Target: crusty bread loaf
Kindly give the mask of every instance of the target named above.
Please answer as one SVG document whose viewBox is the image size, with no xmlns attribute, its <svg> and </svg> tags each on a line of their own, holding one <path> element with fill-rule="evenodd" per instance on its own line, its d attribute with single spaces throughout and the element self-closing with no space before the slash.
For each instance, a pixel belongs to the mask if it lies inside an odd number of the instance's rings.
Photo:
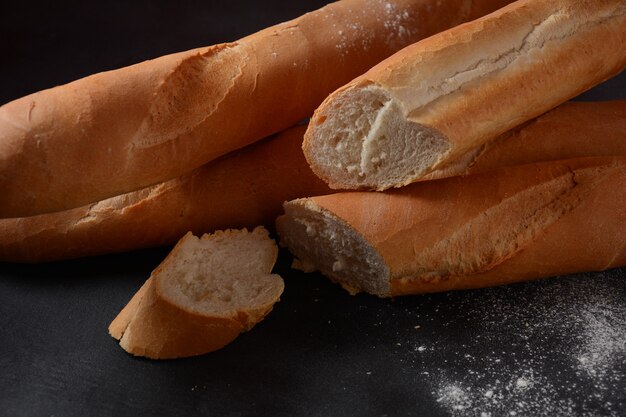
<svg viewBox="0 0 626 417">
<path fill-rule="evenodd" d="M 491 286 L 555 275 L 607 269 L 626 265 L 626 157 L 594 157 L 516 166 L 483 173 L 423 182 L 388 192 L 349 192 L 297 200 L 285 204 L 285 214 L 276 221 L 281 240 L 300 260 L 305 269 L 317 269 L 351 291 L 365 291 L 382 297 Z"/>
<path fill-rule="evenodd" d="M 261 224 L 273 226 L 276 216 L 281 213 L 283 201 L 296 198 L 330 193 L 330 189 L 312 173 L 302 154 L 301 147 L 305 126 L 299 126 L 208 164 L 180 178 L 83 207 L 66 211 L 16 219 L 0 219 L 0 261 L 38 262 L 116 252 L 175 243 L 189 230 L 198 235 L 220 229 L 251 227 Z"/>
<path fill-rule="evenodd" d="M 105 199 L 180 176 L 215 158 L 289 127 L 309 116 L 329 93 L 399 49 L 424 37 L 495 9 L 511 0 L 373 0 L 342 0 L 291 21 L 264 30 L 235 42 L 173 54 L 118 70 L 101 73 L 62 86 L 32 94 L 0 107 L 0 217 L 17 217 L 62 210 Z"/>
<path fill-rule="evenodd" d="M 304 152 L 313 170 L 333 188 L 382 190 L 414 182 L 436 169 L 440 169 L 506 131 L 537 116 L 598 83 L 616 74 L 626 67 L 626 3 L 622 0 L 519 0 L 487 16 L 438 34 L 408 47 L 389 58 L 329 96 L 315 113 L 305 137 Z"/>
<path fill-rule="evenodd" d="M 269 313 L 283 291 L 284 285 L 280 276 L 270 274 L 278 253 L 276 245 L 263 228 L 257 228 L 250 232 L 243 230 L 229 230 L 197 238 L 190 233 L 183 237 L 173 250 L 110 325 L 109 332 L 126 351 L 134 355 L 158 359 L 176 358 L 204 354 L 221 348 L 236 338 L 241 332 L 249 330 Z"/>
<path fill-rule="evenodd" d="M 282 210 L 282 203 L 287 200 L 331 193 L 330 189 L 310 171 L 301 151 L 301 144 L 305 126 L 300 126 L 202 167 L 191 174 L 145 190 L 130 193 L 77 209 L 25 218 L 0 220 L 0 261 L 37 262 L 101 254 L 174 243 L 189 230 L 197 234 L 220 229 L 250 227 L 260 224 L 270 227 Z M 626 100 L 594 103 L 568 103 L 502 136 L 444 170 L 432 172 L 428 177 L 440 177 L 479 172 L 501 166 L 577 157 L 611 155 L 626 155 Z"/>
</svg>

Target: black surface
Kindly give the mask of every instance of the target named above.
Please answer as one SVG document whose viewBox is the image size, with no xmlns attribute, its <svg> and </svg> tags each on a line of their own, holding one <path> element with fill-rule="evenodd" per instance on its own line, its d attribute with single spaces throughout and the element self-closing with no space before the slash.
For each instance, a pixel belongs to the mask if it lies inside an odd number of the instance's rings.
<svg viewBox="0 0 626 417">
<path fill-rule="evenodd" d="M 0 264 L 0 416 L 165 415 L 169 416 L 326 415 L 511 415 L 626 415 L 626 347 L 619 340 L 626 341 L 626 268 L 491 289 L 385 300 L 365 295 L 353 297 L 318 275 L 305 275 L 288 269 L 290 258 L 283 252 L 277 269 L 286 279 L 286 292 L 265 321 L 221 351 L 195 358 L 157 362 L 134 358 L 126 354 L 105 331 L 110 322 L 165 255 L 166 249 L 31 266 Z M 319 6 L 323 1 L 267 1 L 259 2 L 164 1 L 54 2 L 43 5 L 25 1 L 0 12 L 0 103 L 95 72 L 127 65 L 167 53 L 234 39 Z M 582 99 L 626 98 L 626 74 L 585 93 Z M 580 363 L 588 352 L 599 354 L 596 368 L 581 368 Z M 529 388 L 514 386 L 516 381 L 530 381 Z"/>
</svg>

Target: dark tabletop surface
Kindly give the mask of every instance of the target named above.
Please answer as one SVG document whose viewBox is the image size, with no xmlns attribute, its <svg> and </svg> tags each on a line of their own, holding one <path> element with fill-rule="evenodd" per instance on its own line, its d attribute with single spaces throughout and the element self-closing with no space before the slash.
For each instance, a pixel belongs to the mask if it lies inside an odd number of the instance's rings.
<svg viewBox="0 0 626 417">
<path fill-rule="evenodd" d="M 199 357 L 172 361 L 152 361 L 130 357 L 107 333 L 107 326 L 168 252 L 167 248 L 39 265 L 0 264 L 0 416 L 123 416 L 127 415 L 188 416 L 370 415 L 461 416 L 626 416 L 626 267 L 602 273 L 589 273 L 489 289 L 384 300 L 366 295 L 351 296 L 318 274 L 303 274 L 289 269 L 290 255 L 282 251 L 276 270 L 286 279 L 285 294 L 267 319 L 223 350 Z M 10 10 L 3 7 L 0 13 L 0 103 L 99 71 L 120 67 L 164 54 L 234 39 L 321 6 L 325 1 L 144 1 L 16 3 Z M 579 97 L 584 100 L 626 98 L 626 73 Z"/>
</svg>

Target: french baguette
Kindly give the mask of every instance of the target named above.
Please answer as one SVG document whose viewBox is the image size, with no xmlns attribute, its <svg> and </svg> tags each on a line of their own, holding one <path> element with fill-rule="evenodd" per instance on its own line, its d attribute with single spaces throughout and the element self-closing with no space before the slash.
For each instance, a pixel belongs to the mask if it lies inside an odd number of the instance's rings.
<svg viewBox="0 0 626 417">
<path fill-rule="evenodd" d="M 277 219 L 277 229 L 282 241 L 301 262 L 304 270 L 317 269 L 352 292 L 364 291 L 383 297 L 492 286 L 543 277 L 587 271 L 597 271 L 626 265 L 626 157 L 593 157 L 508 167 L 473 175 L 429 181 L 386 192 L 349 192 L 296 200 L 285 204 L 285 214 Z"/>
<path fill-rule="evenodd" d="M 117 252 L 176 243 L 188 230 L 198 235 L 216 230 L 234 228 L 253 227 L 260 224 L 273 226 L 276 216 L 281 213 L 283 201 L 296 198 L 330 193 L 330 189 L 312 173 L 302 154 L 301 147 L 305 126 L 299 126 L 216 160 L 182 177 L 137 191 L 72 210 L 16 219 L 0 219 L 0 260 L 19 262 L 39 262 Z"/>
<path fill-rule="evenodd" d="M 138 189 L 180 176 L 220 156 L 287 128 L 308 117 L 329 93 L 404 46 L 437 32 L 495 9 L 511 0 L 374 0 L 342 0 L 291 21 L 268 28 L 238 41 L 169 55 L 117 70 L 100 73 L 62 86 L 39 92 L 0 106 L 0 217 L 18 217 L 73 208 Z"/>
<path fill-rule="evenodd" d="M 626 66 L 626 3 L 622 0 L 519 0 L 489 15 L 438 34 L 405 48 L 330 95 L 316 111 L 305 137 L 303 150 L 314 172 L 330 184 L 331 188 L 382 190 L 411 183 L 437 169 L 441 169 L 504 132 L 539 115 L 623 70 Z"/>
<path fill-rule="evenodd" d="M 189 233 L 184 236 L 168 256 L 153 272 L 146 282 L 109 326 L 109 333 L 120 342 L 120 346 L 129 353 L 154 359 L 170 359 L 204 354 L 221 348 L 235 339 L 241 332 L 249 330 L 266 316 L 278 300 L 284 288 L 281 276 L 270 274 L 278 253 L 276 245 L 263 228 L 257 228 L 250 232 L 243 230 L 229 230 L 198 238 Z"/>
<path fill-rule="evenodd" d="M 174 243 L 189 230 L 197 234 L 221 229 L 251 227 L 260 224 L 271 227 L 282 210 L 282 202 L 296 198 L 327 194 L 332 191 L 311 172 L 300 150 L 305 127 L 300 126 L 208 164 L 190 174 L 163 184 L 80 208 L 62 212 L 17 219 L 0 219 L 0 260 L 19 262 L 38 262 L 95 255 Z M 430 178 L 474 173 L 502 166 L 587 156 L 626 155 L 626 99 L 594 103 L 567 103 L 483 146 L 447 169 L 430 173 Z"/>
</svg>

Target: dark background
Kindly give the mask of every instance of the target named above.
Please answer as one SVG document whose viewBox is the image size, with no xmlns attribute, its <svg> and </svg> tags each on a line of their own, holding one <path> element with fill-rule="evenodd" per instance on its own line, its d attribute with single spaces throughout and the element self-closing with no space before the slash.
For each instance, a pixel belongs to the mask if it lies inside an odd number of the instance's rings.
<svg viewBox="0 0 626 417">
<path fill-rule="evenodd" d="M 385 300 L 366 295 L 352 297 L 317 274 L 306 275 L 289 270 L 290 255 L 282 252 L 277 269 L 286 278 L 286 292 L 266 320 L 220 352 L 183 360 L 157 362 L 129 357 L 107 333 L 107 326 L 165 255 L 167 248 L 35 266 L 0 264 L 0 416 L 180 415 L 251 416 L 262 415 L 492 415 L 626 415 L 626 347 L 619 340 L 626 340 L 626 268 L 491 289 Z M 0 103 L 99 71 L 121 67 L 164 54 L 235 39 L 321 6 L 325 1 L 232 1 L 139 1 L 14 3 L 11 9 L 0 5 Z M 626 98 L 626 75 L 622 75 L 583 95 L 586 100 Z M 591 373 L 580 371 L 580 350 L 606 354 Z M 521 374 L 531 388 L 512 386 Z"/>
</svg>

